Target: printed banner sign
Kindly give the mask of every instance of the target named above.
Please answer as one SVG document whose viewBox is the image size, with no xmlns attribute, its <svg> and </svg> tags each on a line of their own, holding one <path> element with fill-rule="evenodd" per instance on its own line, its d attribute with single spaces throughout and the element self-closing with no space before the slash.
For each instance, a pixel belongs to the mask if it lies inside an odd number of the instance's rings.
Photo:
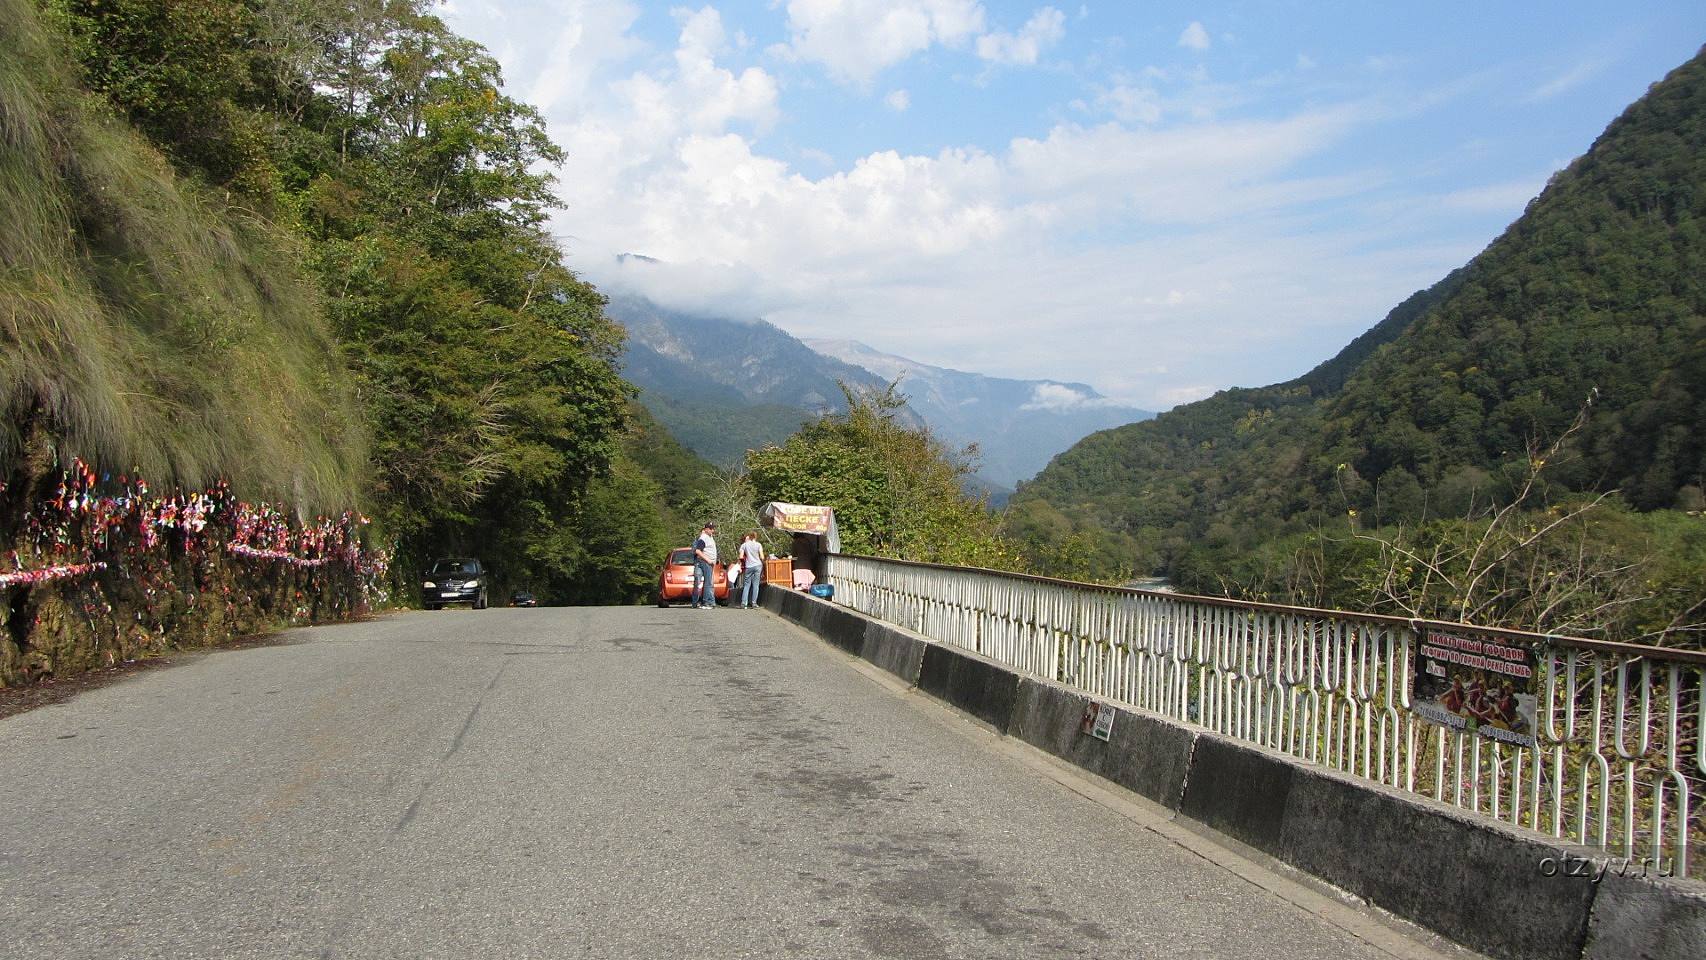
<svg viewBox="0 0 1706 960">
<path fill-rule="evenodd" d="M 1092 701 L 1087 705 L 1080 724 L 1080 732 L 1104 741 L 1109 741 L 1116 712 L 1113 707 Z"/>
<path fill-rule="evenodd" d="M 827 535 L 831 528 L 833 513 L 831 507 L 772 502 L 764 506 L 764 518 L 771 526 L 784 531 Z"/>
<path fill-rule="evenodd" d="M 1534 747 L 1537 661 L 1528 647 L 1494 638 L 1473 638 L 1431 632 L 1424 635 L 1415 651 L 1411 700 L 1412 709 L 1426 719 L 1454 729 L 1465 730 L 1503 742 Z"/>
</svg>

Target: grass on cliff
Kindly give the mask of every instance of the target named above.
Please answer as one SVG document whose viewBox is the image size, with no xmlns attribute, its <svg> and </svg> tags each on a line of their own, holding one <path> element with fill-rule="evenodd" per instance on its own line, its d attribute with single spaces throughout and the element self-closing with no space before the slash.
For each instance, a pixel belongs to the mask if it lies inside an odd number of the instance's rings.
<svg viewBox="0 0 1706 960">
<path fill-rule="evenodd" d="M 244 495 L 282 499 L 309 511 L 354 506 L 366 456 L 364 436 L 334 340 L 299 266 L 303 255 L 289 235 L 177 176 L 162 156 L 76 83 L 74 70 L 29 0 L 0 2 L 0 173 L 0 467 L 20 455 L 21 425 L 39 409 L 66 456 L 76 455 L 114 470 L 138 468 L 152 480 L 199 485 L 224 476 Z"/>
</svg>

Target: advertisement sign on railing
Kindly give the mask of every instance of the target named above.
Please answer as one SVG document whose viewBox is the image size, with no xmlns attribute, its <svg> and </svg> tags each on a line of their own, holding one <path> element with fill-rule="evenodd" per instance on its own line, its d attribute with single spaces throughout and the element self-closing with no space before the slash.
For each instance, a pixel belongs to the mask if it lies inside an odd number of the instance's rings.
<svg viewBox="0 0 1706 960">
<path fill-rule="evenodd" d="M 1411 700 L 1413 709 L 1427 719 L 1455 729 L 1465 729 L 1500 741 L 1527 746 L 1535 746 L 1536 662 L 1531 648 L 1490 638 L 1473 638 L 1429 631 L 1416 646 Z"/>
</svg>

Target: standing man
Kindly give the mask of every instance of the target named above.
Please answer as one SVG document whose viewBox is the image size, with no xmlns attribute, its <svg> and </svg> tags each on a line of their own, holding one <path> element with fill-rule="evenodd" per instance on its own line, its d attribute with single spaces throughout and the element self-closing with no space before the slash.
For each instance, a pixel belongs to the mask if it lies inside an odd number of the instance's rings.
<svg viewBox="0 0 1706 960">
<path fill-rule="evenodd" d="M 748 610 L 757 604 L 759 582 L 762 578 L 763 558 L 763 548 L 758 538 L 758 531 L 752 530 L 746 534 L 739 549 L 739 556 L 742 564 L 740 581 L 742 590 L 740 607 Z"/>
<path fill-rule="evenodd" d="M 717 525 L 713 522 L 707 522 L 703 527 L 699 536 L 694 543 L 695 569 L 696 574 L 694 592 L 690 597 L 692 604 L 702 609 L 712 609 L 716 606 L 714 584 L 714 573 L 718 559 L 717 548 L 714 537 Z"/>
</svg>

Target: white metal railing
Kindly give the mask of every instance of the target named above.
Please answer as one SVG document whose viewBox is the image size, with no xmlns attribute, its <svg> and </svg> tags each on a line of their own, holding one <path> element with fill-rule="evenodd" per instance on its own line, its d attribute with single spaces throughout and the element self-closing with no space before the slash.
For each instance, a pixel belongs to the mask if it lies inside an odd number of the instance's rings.
<svg viewBox="0 0 1706 960">
<path fill-rule="evenodd" d="M 1151 712 L 1605 852 L 1614 870 L 1688 877 L 1706 875 L 1689 852 L 1706 839 L 1706 758 L 1700 747 L 1706 720 L 1706 653 L 1380 616 L 1105 587 L 987 570 L 830 554 L 825 558 L 839 604 L 1101 698 Z M 1470 729 L 1451 729 L 1416 713 L 1411 697 L 1418 646 L 1425 641 L 1434 653 L 1442 636 L 1530 657 L 1533 731 L 1501 740 Z"/>
</svg>

